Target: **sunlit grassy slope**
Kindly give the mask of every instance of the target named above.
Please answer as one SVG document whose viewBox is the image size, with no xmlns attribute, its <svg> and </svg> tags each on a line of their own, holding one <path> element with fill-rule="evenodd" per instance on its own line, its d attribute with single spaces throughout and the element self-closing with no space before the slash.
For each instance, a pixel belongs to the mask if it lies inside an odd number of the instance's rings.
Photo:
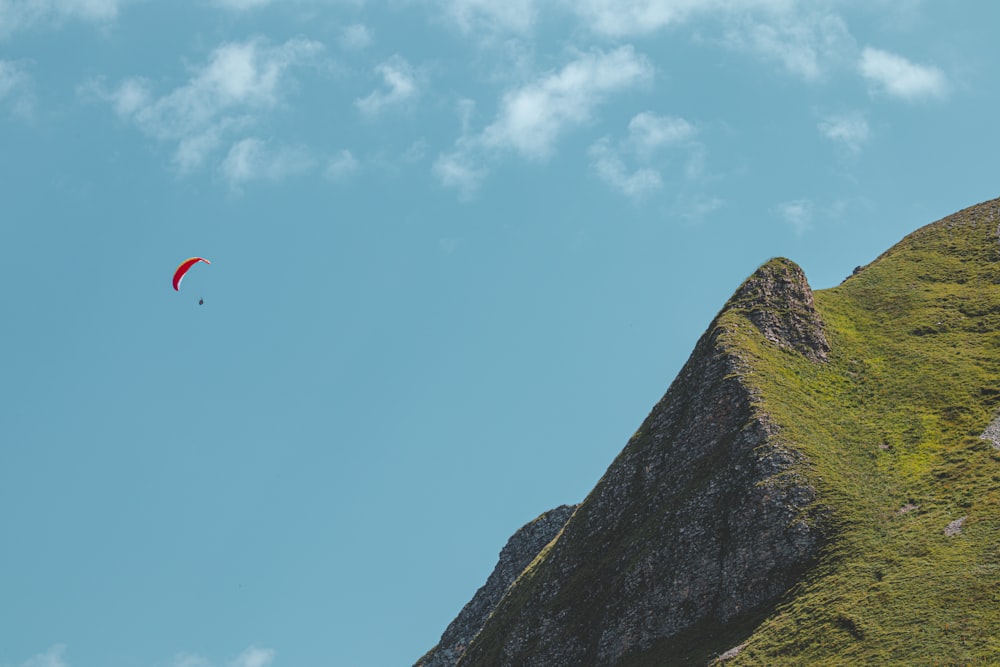
<svg viewBox="0 0 1000 667">
<path fill-rule="evenodd" d="M 975 206 L 914 232 L 840 286 L 814 293 L 832 347 L 828 364 L 819 364 L 767 344 L 737 311 L 722 314 L 729 341 L 755 369 L 749 376 L 765 408 L 783 428 L 781 438 L 808 457 L 806 472 L 831 514 L 836 529 L 817 566 L 748 637 L 742 650 L 726 665 L 933 665 L 1000 664 L 1000 451 L 979 437 L 1000 409 L 1000 201 Z M 718 647 L 719 637 L 689 637 L 693 645 Z M 961 532 L 947 536 L 944 529 L 962 518 Z"/>
</svg>

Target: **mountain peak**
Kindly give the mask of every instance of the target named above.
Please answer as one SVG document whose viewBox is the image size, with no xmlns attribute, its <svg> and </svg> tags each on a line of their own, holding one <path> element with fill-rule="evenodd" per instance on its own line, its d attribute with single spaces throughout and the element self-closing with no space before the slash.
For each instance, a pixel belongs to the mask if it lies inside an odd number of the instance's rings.
<svg viewBox="0 0 1000 667">
<path fill-rule="evenodd" d="M 745 281 L 727 303 L 724 310 L 740 311 L 747 317 L 768 341 L 783 349 L 795 351 L 816 362 L 825 362 L 830 349 L 824 330 L 823 322 L 815 308 L 813 294 L 803 271 L 799 266 L 790 260 L 781 257 L 772 259 L 761 266 Z"/>
</svg>

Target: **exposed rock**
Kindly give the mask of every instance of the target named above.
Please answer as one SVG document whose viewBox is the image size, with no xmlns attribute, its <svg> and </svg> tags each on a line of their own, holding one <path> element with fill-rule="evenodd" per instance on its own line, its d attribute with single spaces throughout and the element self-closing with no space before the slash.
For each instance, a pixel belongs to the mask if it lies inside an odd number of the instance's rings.
<svg viewBox="0 0 1000 667">
<path fill-rule="evenodd" d="M 962 527 L 965 522 L 967 517 L 961 517 L 961 518 L 951 521 L 945 528 L 943 532 L 945 536 L 951 537 L 962 532 Z"/>
<path fill-rule="evenodd" d="M 826 361 L 830 347 L 826 339 L 821 318 L 815 308 L 812 292 L 801 268 L 789 260 L 782 258 L 776 258 L 765 264 L 739 288 L 727 304 L 727 308 L 744 310 L 747 317 L 768 340 L 782 348 L 795 350 L 815 361 Z"/>
<path fill-rule="evenodd" d="M 820 526 L 806 517 L 815 493 L 791 468 L 801 457 L 777 442 L 778 427 L 756 406 L 754 394 L 745 381 L 746 363 L 726 341 L 727 331 L 720 321 L 730 311 L 746 317 L 769 342 L 822 363 L 830 350 L 801 269 L 787 260 L 777 259 L 765 264 L 743 284 L 699 341 L 693 353 L 665 395 L 561 532 L 510 586 L 471 644 L 464 646 L 471 631 L 446 632 L 433 664 L 485 665 L 615 665 L 635 658 L 698 624 L 724 624 L 751 616 L 775 601 L 811 563 L 825 537 Z"/>
<path fill-rule="evenodd" d="M 496 566 L 486 582 L 444 632 L 439 643 L 416 663 L 416 667 L 441 667 L 447 665 L 455 665 L 464 653 L 467 646 L 478 633 L 504 594 L 517 577 L 556 536 L 576 509 L 578 505 L 564 505 L 543 514 L 517 531 L 502 549 Z"/>
<path fill-rule="evenodd" d="M 1000 449 L 1000 415 L 991 422 L 980 436 L 981 439 L 990 441 L 995 449 Z"/>
<path fill-rule="evenodd" d="M 745 647 L 744 643 L 726 651 L 721 654 L 709 664 L 715 665 L 735 659 L 742 651 Z"/>
</svg>

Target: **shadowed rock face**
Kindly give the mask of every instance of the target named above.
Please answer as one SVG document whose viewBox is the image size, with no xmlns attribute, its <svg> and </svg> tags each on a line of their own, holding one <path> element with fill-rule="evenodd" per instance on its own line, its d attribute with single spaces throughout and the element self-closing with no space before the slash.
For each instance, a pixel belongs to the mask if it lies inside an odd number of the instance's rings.
<svg viewBox="0 0 1000 667">
<path fill-rule="evenodd" d="M 478 633 L 505 593 L 518 576 L 558 534 L 578 506 L 564 505 L 543 514 L 517 531 L 509 540 L 501 551 L 498 563 L 488 579 L 443 634 L 439 643 L 416 663 L 417 667 L 442 667 L 446 665 L 455 665 L 464 653 L 467 646 Z"/>
<path fill-rule="evenodd" d="M 820 530 L 802 519 L 815 491 L 788 470 L 799 454 L 776 443 L 777 426 L 757 406 L 743 375 L 748 365 L 726 341 L 721 316 L 732 310 L 749 320 L 771 343 L 822 364 L 830 350 L 802 270 L 788 260 L 776 259 L 764 265 L 740 287 L 701 339 L 675 381 L 585 501 L 575 511 L 541 555 L 508 587 L 465 652 L 436 651 L 434 665 L 612 665 L 625 663 L 697 624 L 723 624 L 755 614 L 787 590 L 814 558 L 824 537 Z"/>
</svg>

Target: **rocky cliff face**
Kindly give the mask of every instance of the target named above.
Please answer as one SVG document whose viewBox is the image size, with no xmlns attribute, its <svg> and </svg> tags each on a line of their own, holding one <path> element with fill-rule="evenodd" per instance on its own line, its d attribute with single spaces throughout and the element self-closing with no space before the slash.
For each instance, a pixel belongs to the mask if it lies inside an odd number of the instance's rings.
<svg viewBox="0 0 1000 667">
<path fill-rule="evenodd" d="M 543 514 L 517 531 L 500 552 L 499 561 L 487 581 L 444 632 L 439 643 L 417 662 L 417 667 L 442 667 L 456 664 L 464 654 L 468 645 L 479 632 L 503 596 L 521 573 L 558 534 L 578 506 L 564 505 Z"/>
<path fill-rule="evenodd" d="M 732 343 L 732 328 L 748 322 L 769 344 L 822 365 L 830 348 L 802 270 L 788 260 L 776 259 L 764 265 L 739 288 L 704 334 L 675 381 L 585 501 L 571 514 L 565 509 L 537 532 L 519 558 L 502 558 L 496 583 L 485 586 L 445 633 L 441 643 L 419 665 L 617 665 L 639 662 L 652 651 L 680 638 L 691 628 L 730 624 L 757 615 L 777 599 L 811 563 L 824 539 L 822 523 L 808 519 L 815 491 L 791 470 L 802 456 L 777 441 L 778 425 L 762 410 L 746 378 L 751 369 L 740 347 Z"/>
</svg>

